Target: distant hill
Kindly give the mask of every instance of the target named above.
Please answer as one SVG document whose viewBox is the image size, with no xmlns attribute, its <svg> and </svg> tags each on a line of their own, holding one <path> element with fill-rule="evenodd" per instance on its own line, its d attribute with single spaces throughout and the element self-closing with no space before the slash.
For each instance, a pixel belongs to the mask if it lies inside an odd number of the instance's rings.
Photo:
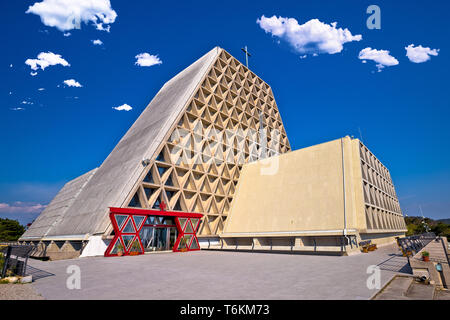
<svg viewBox="0 0 450 320">
<path fill-rule="evenodd" d="M 447 224 L 450 224 L 450 218 L 446 218 L 448 219 L 442 219 L 437 220 L 435 221 L 439 222 Z"/>
</svg>

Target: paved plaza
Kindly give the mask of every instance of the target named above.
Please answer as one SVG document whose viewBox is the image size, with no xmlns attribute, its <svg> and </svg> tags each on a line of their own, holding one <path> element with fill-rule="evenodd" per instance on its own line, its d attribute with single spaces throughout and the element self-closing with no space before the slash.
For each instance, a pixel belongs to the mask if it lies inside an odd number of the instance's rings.
<svg viewBox="0 0 450 320">
<path fill-rule="evenodd" d="M 395 274 L 408 272 L 406 259 L 401 256 L 396 245 L 390 245 L 373 252 L 351 256 L 336 256 L 208 251 L 202 251 L 182 253 L 155 253 L 138 256 L 81 258 L 70 260 L 51 261 L 29 260 L 29 271 L 34 277 L 33 285 L 37 292 L 47 299 L 239 299 L 369 299 L 377 290 L 367 288 L 367 266 L 378 265 L 381 270 L 381 283 L 382 287 Z M 66 283 L 69 276 L 66 269 L 72 265 L 79 266 L 81 273 L 81 289 L 68 289 Z"/>
</svg>

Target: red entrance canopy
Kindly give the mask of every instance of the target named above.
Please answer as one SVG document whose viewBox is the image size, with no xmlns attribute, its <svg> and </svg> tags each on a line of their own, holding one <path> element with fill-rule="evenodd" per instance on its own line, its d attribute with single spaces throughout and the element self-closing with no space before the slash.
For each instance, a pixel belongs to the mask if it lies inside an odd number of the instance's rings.
<svg viewBox="0 0 450 320">
<path fill-rule="evenodd" d="M 175 225 L 177 229 L 178 236 L 173 247 L 173 252 L 182 251 L 189 251 L 200 250 L 200 248 L 196 234 L 200 221 L 203 215 L 198 213 L 176 212 L 164 211 L 166 206 L 163 201 L 160 206 L 162 210 L 155 210 L 132 208 L 124 208 L 110 207 L 110 217 L 114 230 L 114 237 L 108 246 L 104 255 L 108 257 L 112 256 L 140 254 L 144 254 L 144 248 L 140 236 L 140 232 L 146 223 L 148 216 L 160 216 L 173 217 L 175 221 Z M 161 227 L 167 227 L 162 224 Z"/>
</svg>

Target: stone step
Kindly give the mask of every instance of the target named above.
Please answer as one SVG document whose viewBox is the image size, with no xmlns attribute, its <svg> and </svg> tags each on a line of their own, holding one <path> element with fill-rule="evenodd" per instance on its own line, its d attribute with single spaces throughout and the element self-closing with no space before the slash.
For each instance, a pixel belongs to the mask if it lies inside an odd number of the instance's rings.
<svg viewBox="0 0 450 320">
<path fill-rule="evenodd" d="M 435 285 L 428 285 L 420 283 L 413 281 L 405 294 L 406 297 L 410 299 L 425 300 L 434 300 Z"/>
</svg>

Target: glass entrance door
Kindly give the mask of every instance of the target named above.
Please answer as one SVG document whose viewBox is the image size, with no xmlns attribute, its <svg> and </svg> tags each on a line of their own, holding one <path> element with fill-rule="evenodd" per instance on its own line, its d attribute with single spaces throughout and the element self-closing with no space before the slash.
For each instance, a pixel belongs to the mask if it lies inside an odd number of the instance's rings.
<svg viewBox="0 0 450 320">
<path fill-rule="evenodd" d="M 160 251 L 172 250 L 177 236 L 177 232 L 175 227 L 160 227 L 144 226 L 140 233 L 140 237 L 143 244 L 145 252 Z"/>
<path fill-rule="evenodd" d="M 170 227 L 169 229 L 168 227 L 169 235 L 169 248 L 171 251 L 174 247 L 177 237 L 177 231 L 176 227 Z"/>
<path fill-rule="evenodd" d="M 154 247 L 155 245 L 155 251 L 163 251 L 168 250 L 167 232 L 167 228 L 158 228 L 158 227 L 154 229 L 155 231 L 155 242 Z"/>
</svg>

